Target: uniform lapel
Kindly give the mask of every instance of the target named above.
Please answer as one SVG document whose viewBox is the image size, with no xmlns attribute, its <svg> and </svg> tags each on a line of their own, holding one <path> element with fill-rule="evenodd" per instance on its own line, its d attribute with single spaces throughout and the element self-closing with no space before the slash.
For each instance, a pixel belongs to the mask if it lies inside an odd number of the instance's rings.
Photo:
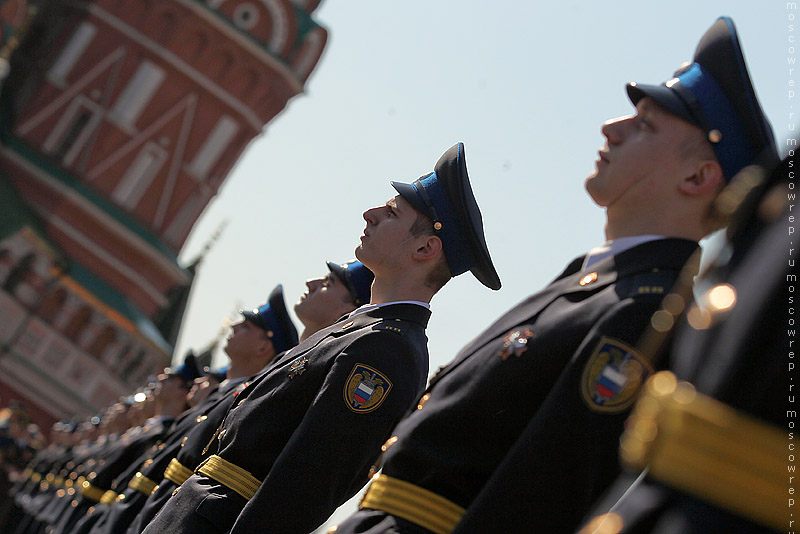
<svg viewBox="0 0 800 534">
<path fill-rule="evenodd" d="M 511 328 L 537 315 L 553 301 L 565 292 L 570 287 L 578 285 L 580 271 L 567 271 L 541 291 L 535 293 L 503 315 L 475 339 L 458 354 L 455 361 L 460 361 L 476 351 L 480 346 L 504 333 Z"/>
<path fill-rule="evenodd" d="M 532 295 L 505 314 L 474 340 L 457 355 L 453 362 L 439 372 L 431 381 L 431 385 L 455 368 L 478 350 L 516 326 L 533 322 L 539 314 L 558 298 L 568 294 L 584 292 L 595 292 L 614 283 L 619 279 L 635 273 L 651 270 L 655 265 L 667 269 L 680 269 L 697 246 L 695 242 L 682 239 L 663 239 L 645 243 L 623 252 L 617 256 L 609 257 L 593 265 L 585 271 L 580 270 L 584 257 L 573 260 L 564 272 L 543 290 Z"/>
</svg>

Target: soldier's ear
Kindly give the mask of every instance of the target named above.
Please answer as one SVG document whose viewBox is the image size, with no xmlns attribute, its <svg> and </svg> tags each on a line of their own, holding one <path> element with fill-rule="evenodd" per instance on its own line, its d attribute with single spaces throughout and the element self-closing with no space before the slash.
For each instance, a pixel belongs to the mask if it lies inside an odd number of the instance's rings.
<svg viewBox="0 0 800 534">
<path fill-rule="evenodd" d="M 702 196 L 711 193 L 715 194 L 724 184 L 724 176 L 720 164 L 715 160 L 708 160 L 699 161 L 693 174 L 683 179 L 679 185 L 679 191 L 684 194 L 690 196 Z"/>
<path fill-rule="evenodd" d="M 256 351 L 259 356 L 267 356 L 275 353 L 273 344 L 269 336 L 265 332 L 261 339 Z"/>
<path fill-rule="evenodd" d="M 441 239 L 437 236 L 430 235 L 432 236 L 425 236 L 425 240 L 421 242 L 412 254 L 412 258 L 416 261 L 429 261 L 438 257 L 442 252 L 442 247 L 443 247 Z"/>
</svg>

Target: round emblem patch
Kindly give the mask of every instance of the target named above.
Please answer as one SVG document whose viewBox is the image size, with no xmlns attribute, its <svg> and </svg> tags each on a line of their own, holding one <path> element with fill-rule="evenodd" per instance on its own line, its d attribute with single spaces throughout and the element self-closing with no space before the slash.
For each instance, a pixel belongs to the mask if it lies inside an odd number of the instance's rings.
<svg viewBox="0 0 800 534">
<path fill-rule="evenodd" d="M 585 366 L 581 381 L 581 387 L 584 400 L 593 411 L 612 413 L 622 412 L 632 405 L 641 386 L 653 371 L 651 365 L 646 361 L 632 348 L 622 342 L 611 338 L 603 337 Z"/>
<path fill-rule="evenodd" d="M 374 410 L 379 407 L 390 391 L 392 384 L 387 377 L 371 367 L 361 364 L 356 364 L 345 384 L 344 391 L 345 402 L 352 411 L 359 413 L 366 413 Z"/>
</svg>

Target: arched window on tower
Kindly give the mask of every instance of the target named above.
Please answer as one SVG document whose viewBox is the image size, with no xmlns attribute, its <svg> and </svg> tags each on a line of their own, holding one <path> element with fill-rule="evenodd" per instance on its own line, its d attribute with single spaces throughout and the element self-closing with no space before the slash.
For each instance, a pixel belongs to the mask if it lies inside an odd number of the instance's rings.
<svg viewBox="0 0 800 534">
<path fill-rule="evenodd" d="M 110 325 L 106 325 L 99 333 L 91 343 L 88 349 L 88 353 L 100 359 L 106 349 L 116 338 L 116 330 Z"/>
<path fill-rule="evenodd" d="M 67 291 L 62 287 L 58 287 L 51 291 L 44 299 L 39 310 L 39 316 L 45 321 L 52 324 L 63 307 L 67 297 Z"/>
<path fill-rule="evenodd" d="M 121 205 L 131 210 L 135 209 L 139 202 L 166 160 L 168 155 L 166 151 L 155 143 L 149 141 L 144 146 L 126 172 L 112 193 L 112 198 Z"/>
<path fill-rule="evenodd" d="M 61 332 L 65 335 L 64 336 L 76 342 L 79 338 L 83 330 L 88 323 L 92 313 L 91 309 L 87 306 L 83 306 L 75 312 L 75 313 L 69 320 Z"/>
<path fill-rule="evenodd" d="M 163 81 L 166 75 L 165 71 L 153 62 L 145 59 L 141 63 L 123 91 L 118 97 L 109 114 L 110 118 L 125 130 L 134 131 L 137 120 Z"/>
<path fill-rule="evenodd" d="M 199 181 L 206 179 L 209 172 L 232 142 L 239 130 L 239 125 L 233 118 L 227 115 L 221 115 L 213 129 L 203 143 L 188 166 L 187 170 L 189 174 Z"/>
<path fill-rule="evenodd" d="M 22 257 L 9 274 L 3 284 L 3 289 L 9 293 L 14 295 L 18 301 L 22 303 L 30 309 L 34 309 L 46 285 L 44 278 L 37 273 L 35 267 L 36 255 L 31 252 Z"/>
<path fill-rule="evenodd" d="M 102 110 L 99 105 L 84 96 L 80 95 L 73 100 L 52 130 L 42 146 L 44 151 L 66 166 L 72 166 L 80 152 L 89 140 L 102 119 Z"/>
<path fill-rule="evenodd" d="M 35 259 L 35 254 L 31 253 L 28 253 L 19 260 L 13 267 L 3 283 L 3 289 L 12 294 L 16 288 L 24 279 L 31 270 Z"/>
<path fill-rule="evenodd" d="M 55 84 L 62 87 L 66 85 L 68 76 L 84 51 L 86 50 L 97 32 L 97 28 L 92 24 L 88 22 L 83 22 L 77 28 L 64 47 L 56 60 L 48 71 L 47 75 L 50 80 Z"/>
</svg>

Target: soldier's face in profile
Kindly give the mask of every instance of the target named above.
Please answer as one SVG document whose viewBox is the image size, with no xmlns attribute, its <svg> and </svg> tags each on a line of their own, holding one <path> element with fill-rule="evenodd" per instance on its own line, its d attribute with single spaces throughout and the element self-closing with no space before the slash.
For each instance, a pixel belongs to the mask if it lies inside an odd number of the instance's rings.
<svg viewBox="0 0 800 534">
<path fill-rule="evenodd" d="M 246 358 L 265 342 L 266 332 L 254 323 L 242 317 L 241 321 L 233 325 L 224 350 L 229 357 L 233 360 L 239 358 Z"/>
<path fill-rule="evenodd" d="M 330 271 L 326 276 L 307 280 L 306 284 L 307 290 L 295 305 L 294 310 L 304 324 L 330 324 L 343 315 L 355 309 L 352 297 L 344 283 Z"/>
<path fill-rule="evenodd" d="M 592 199 L 600 206 L 619 211 L 641 211 L 645 214 L 650 206 L 664 195 L 674 194 L 674 188 L 677 181 L 693 174 L 695 169 L 692 161 L 685 156 L 684 143 L 696 137 L 699 129 L 664 109 L 648 97 L 639 101 L 636 114 L 606 121 L 601 130 L 607 142 L 599 152 L 595 171 L 587 178 L 585 186 Z"/>
<path fill-rule="evenodd" d="M 154 395 L 159 398 L 164 397 L 171 397 L 184 395 L 188 392 L 189 388 L 183 379 L 175 375 L 165 375 L 163 374 L 158 376 L 158 381 L 154 391 Z"/>
<path fill-rule="evenodd" d="M 417 212 L 402 196 L 398 195 L 391 199 L 383 206 L 372 208 L 363 213 L 363 217 L 367 224 L 361 239 L 361 244 L 355 249 L 356 257 L 376 274 L 385 268 L 404 268 L 411 253 L 416 248 L 415 237 L 411 235 L 410 230 L 417 217 Z"/>
<path fill-rule="evenodd" d="M 212 387 L 218 383 L 216 380 L 208 376 L 204 376 L 194 380 L 191 388 L 186 396 L 186 400 L 191 406 L 195 406 L 209 394 Z"/>
</svg>

